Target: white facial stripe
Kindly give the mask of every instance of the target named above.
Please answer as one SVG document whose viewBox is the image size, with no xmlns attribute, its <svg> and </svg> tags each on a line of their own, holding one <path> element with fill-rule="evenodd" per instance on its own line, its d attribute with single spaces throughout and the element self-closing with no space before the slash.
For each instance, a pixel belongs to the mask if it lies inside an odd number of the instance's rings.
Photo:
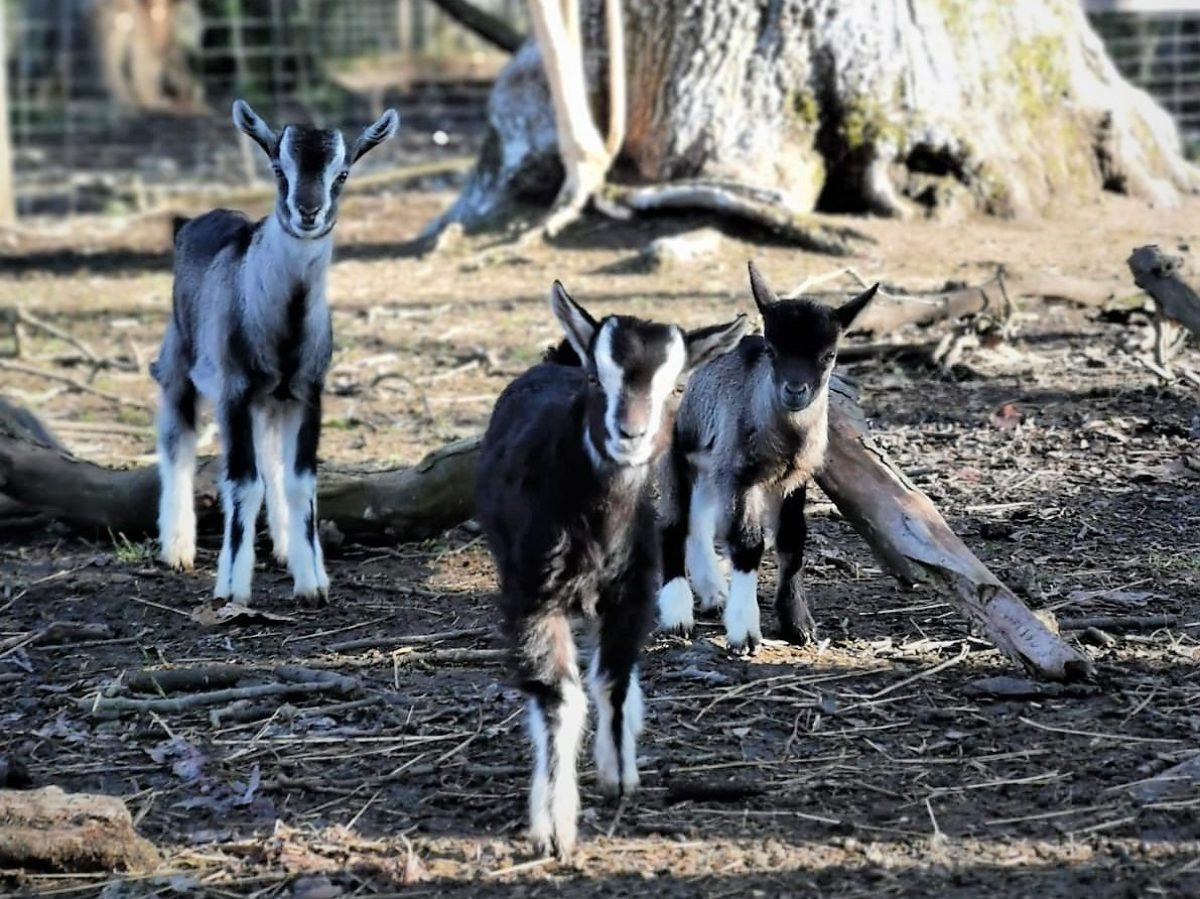
<svg viewBox="0 0 1200 899">
<path fill-rule="evenodd" d="M 686 348 L 682 335 L 678 329 L 673 329 L 673 340 L 665 360 L 652 377 L 651 384 L 651 415 L 648 436 L 656 434 L 661 424 L 666 403 L 673 391 L 676 383 L 686 364 Z"/>
<path fill-rule="evenodd" d="M 301 217 L 296 204 L 296 193 L 300 180 L 299 169 L 293 152 L 292 141 L 293 129 L 289 126 L 284 130 L 279 149 L 279 164 L 282 169 L 288 185 L 286 204 L 293 228 L 301 229 Z M 327 226 L 327 219 L 330 209 L 333 184 L 339 174 L 347 165 L 344 139 L 340 131 L 335 133 L 336 144 L 333 157 L 322 173 L 322 206 L 317 218 L 317 225 L 321 230 Z"/>
<path fill-rule="evenodd" d="M 597 338 L 593 354 L 595 360 L 598 378 L 605 392 L 606 402 L 605 419 L 606 443 L 609 456 L 627 464 L 645 464 L 652 455 L 656 437 L 661 426 L 667 401 L 686 363 L 686 349 L 683 338 L 678 329 L 674 330 L 666 358 L 651 377 L 649 404 L 650 408 L 645 436 L 637 446 L 631 449 L 627 447 L 619 448 L 616 442 L 620 436 L 617 413 L 624 384 L 624 371 L 612 357 L 612 331 L 618 324 L 610 319 L 602 328 Z"/>
<path fill-rule="evenodd" d="M 606 401 L 605 418 L 606 442 L 613 440 L 618 434 L 617 413 L 623 382 L 623 372 L 612 356 L 612 331 L 616 326 L 615 320 L 609 319 L 602 326 L 595 342 L 593 354 L 600 383 L 605 393 Z"/>
</svg>

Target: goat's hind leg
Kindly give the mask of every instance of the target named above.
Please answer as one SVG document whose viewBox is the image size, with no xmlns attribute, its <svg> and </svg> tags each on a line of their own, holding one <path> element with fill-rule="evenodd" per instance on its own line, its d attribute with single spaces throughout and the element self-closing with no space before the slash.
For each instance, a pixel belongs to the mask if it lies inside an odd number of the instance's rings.
<svg viewBox="0 0 1200 899">
<path fill-rule="evenodd" d="M 661 474 L 661 488 L 660 506 L 662 511 L 661 534 L 663 569 L 662 586 L 658 594 L 658 613 L 661 630 L 688 636 L 694 629 L 694 597 L 686 576 L 686 547 L 692 488 L 686 461 L 681 452 L 672 446 Z"/>
<path fill-rule="evenodd" d="M 283 441 L 283 431 L 284 423 L 282 410 L 278 408 L 263 408 L 256 411 L 254 417 L 254 441 L 257 463 L 264 487 L 269 530 L 272 542 L 273 556 L 278 564 L 286 566 L 288 559 L 288 510 L 285 492 L 285 467 Z"/>
<path fill-rule="evenodd" d="M 816 635 L 816 626 L 807 602 L 801 578 L 804 548 L 807 536 L 807 530 L 804 512 L 807 485 L 804 485 L 783 499 L 779 510 L 776 532 L 776 550 L 778 565 L 776 600 L 776 609 L 783 637 L 790 642 L 803 645 L 813 641 Z"/>
<path fill-rule="evenodd" d="M 643 730 L 644 704 L 636 661 L 644 635 L 639 632 L 631 632 L 629 618 L 623 615 L 610 615 L 602 619 L 598 647 L 593 655 L 589 669 L 589 688 L 598 713 L 594 743 L 594 755 L 598 783 L 601 791 L 609 795 L 628 796 L 636 790 L 640 782 L 637 767 L 637 739 Z"/>
<path fill-rule="evenodd" d="M 197 439 L 196 432 L 196 412 L 197 400 L 195 387 L 186 375 L 176 375 L 175 380 L 161 387 L 156 421 L 158 461 L 160 484 L 158 527 L 160 542 L 160 559 L 176 570 L 190 570 L 194 564 L 196 536 L 196 523 L 193 494 Z"/>
<path fill-rule="evenodd" d="M 556 854 L 563 861 L 568 861 L 575 847 L 580 800 L 577 783 L 577 757 L 587 714 L 587 703 L 580 681 L 569 623 L 563 614 L 554 613 L 521 623 L 515 640 L 517 663 L 523 688 L 528 696 L 528 721 L 533 753 L 533 775 L 529 797 L 530 837 L 536 851 L 542 855 Z"/>
<path fill-rule="evenodd" d="M 224 469 L 221 487 L 225 526 L 223 543 L 219 559 L 215 596 L 245 603 L 249 603 L 255 556 L 254 544 L 257 520 L 263 498 L 263 486 L 257 470 L 254 445 L 254 432 L 249 398 L 244 393 L 224 398 L 218 410 L 224 451 Z"/>
<path fill-rule="evenodd" d="M 697 596 L 701 613 L 711 615 L 719 612 L 726 604 L 729 586 L 721 568 L 715 545 L 716 532 L 721 515 L 721 490 L 707 478 L 702 476 L 694 483 L 690 501 L 686 547 L 686 567 L 689 578 Z"/>
<path fill-rule="evenodd" d="M 328 596 L 329 583 L 318 533 L 316 473 L 321 411 L 321 385 L 312 385 L 304 401 L 293 403 L 284 419 L 283 441 L 284 488 L 287 504 L 288 537 L 287 541 L 288 565 L 293 578 L 295 597 L 302 600 L 323 600 Z"/>
</svg>

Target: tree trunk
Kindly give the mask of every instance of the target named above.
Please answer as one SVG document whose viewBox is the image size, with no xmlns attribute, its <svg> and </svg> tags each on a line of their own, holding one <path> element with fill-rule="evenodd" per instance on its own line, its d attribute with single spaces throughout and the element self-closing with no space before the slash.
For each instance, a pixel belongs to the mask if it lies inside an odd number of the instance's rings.
<svg viewBox="0 0 1200 899">
<path fill-rule="evenodd" d="M 697 182 L 772 198 L 787 214 L 800 215 L 817 210 L 901 214 L 959 204 L 1001 215 L 1034 214 L 1054 201 L 1072 202 L 1107 187 L 1165 206 L 1200 187 L 1198 172 L 1184 160 L 1175 126 L 1165 111 L 1120 77 L 1076 0 L 832 0 L 623 0 L 628 112 L 626 137 L 613 177 L 631 184 L 654 185 Z M 482 225 L 516 201 L 544 202 L 561 184 L 554 127 L 535 47 L 526 46 L 498 78 L 489 105 L 489 137 L 475 174 L 445 220 Z M 604 70 L 602 0 L 584 3 L 584 30 L 589 72 Z"/>
<path fill-rule="evenodd" d="M 69 794 L 52 786 L 32 791 L 0 790 L 0 866 L 68 872 L 123 870 L 142 871 L 154 868 L 159 861 L 155 846 L 135 833 L 129 812 L 120 798 L 90 794 Z"/>
<path fill-rule="evenodd" d="M 924 583 L 939 591 L 994 642 L 1001 652 L 1034 673 L 1053 680 L 1073 680 L 1088 674 L 1091 664 L 1052 633 L 955 536 L 927 497 L 908 483 L 870 439 L 852 391 L 838 380 L 832 397 L 829 458 L 818 482 L 890 570 L 906 584 Z M 333 522 L 344 534 L 359 539 L 415 540 L 431 536 L 471 517 L 479 441 L 462 441 L 430 454 L 413 469 L 354 476 L 323 470 L 318 480 L 320 518 Z M 158 492 L 157 472 L 151 467 L 118 472 L 76 460 L 61 452 L 3 432 L 0 427 L 0 492 L 34 509 L 77 526 L 141 535 L 153 531 Z M 196 481 L 202 525 L 218 529 L 213 461 L 202 465 Z"/>
</svg>

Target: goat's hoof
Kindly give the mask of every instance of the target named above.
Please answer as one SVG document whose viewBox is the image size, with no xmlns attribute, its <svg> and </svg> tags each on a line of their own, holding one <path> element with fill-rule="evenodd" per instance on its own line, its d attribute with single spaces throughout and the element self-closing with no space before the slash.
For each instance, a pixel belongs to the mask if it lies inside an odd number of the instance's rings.
<svg viewBox="0 0 1200 899">
<path fill-rule="evenodd" d="M 318 608 L 327 605 L 328 601 L 328 595 L 327 591 L 318 587 L 311 590 L 298 591 L 294 593 L 293 598 L 302 606 L 307 607 Z"/>
<path fill-rule="evenodd" d="M 760 648 L 762 640 L 761 635 L 749 634 L 742 639 L 729 639 L 729 649 L 735 656 L 748 658 L 757 655 Z"/>
<path fill-rule="evenodd" d="M 174 571 L 180 572 L 193 570 L 194 566 L 194 548 L 191 552 L 181 549 L 172 549 L 161 552 L 158 558 L 164 564 Z"/>
<path fill-rule="evenodd" d="M 810 627 L 798 627 L 790 625 L 784 625 L 781 629 L 781 635 L 782 639 L 791 644 L 798 646 L 806 646 L 816 642 L 816 630 L 815 625 Z"/>
</svg>

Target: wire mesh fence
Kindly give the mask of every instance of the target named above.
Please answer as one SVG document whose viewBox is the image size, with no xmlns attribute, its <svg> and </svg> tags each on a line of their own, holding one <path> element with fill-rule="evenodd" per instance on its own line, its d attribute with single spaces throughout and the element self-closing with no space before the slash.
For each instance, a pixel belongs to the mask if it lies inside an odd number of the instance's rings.
<svg viewBox="0 0 1200 899">
<path fill-rule="evenodd" d="M 241 95 L 273 121 L 309 121 L 350 128 L 378 114 L 386 104 L 397 107 L 402 115 L 402 137 L 369 158 L 375 166 L 473 151 L 479 140 L 489 85 L 507 57 L 445 15 L 432 0 L 0 0 L 7 21 L 9 106 L 19 210 L 25 213 L 136 207 L 188 185 L 243 182 L 257 171 L 228 127 L 229 101 Z M 1096 11 L 1090 15 L 1122 74 L 1154 95 L 1175 117 L 1194 156 L 1200 155 L 1200 9 L 1163 12 L 1157 0 L 1154 11 Z M 522 33 L 529 31 L 524 0 L 472 0 Z"/>
<path fill-rule="evenodd" d="M 1148 91 L 1174 117 L 1192 157 L 1200 156 L 1200 4 L 1185 4 L 1181 2 L 1177 11 L 1113 11 L 1092 13 L 1091 19 L 1118 69 L 1130 81 Z"/>
<path fill-rule="evenodd" d="M 272 121 L 309 121 L 332 127 L 356 127 L 393 105 L 402 113 L 402 138 L 371 158 L 375 166 L 472 149 L 481 130 L 488 87 L 507 57 L 446 16 L 430 0 L 0 0 L 8 20 L 9 106 L 18 200 L 22 212 L 87 210 L 108 203 L 140 202 L 138 195 L 192 183 L 237 182 L 252 174 L 228 123 L 229 102 L 243 96 Z M 475 0 L 477 5 L 521 28 L 526 28 L 524 0 Z"/>
</svg>

